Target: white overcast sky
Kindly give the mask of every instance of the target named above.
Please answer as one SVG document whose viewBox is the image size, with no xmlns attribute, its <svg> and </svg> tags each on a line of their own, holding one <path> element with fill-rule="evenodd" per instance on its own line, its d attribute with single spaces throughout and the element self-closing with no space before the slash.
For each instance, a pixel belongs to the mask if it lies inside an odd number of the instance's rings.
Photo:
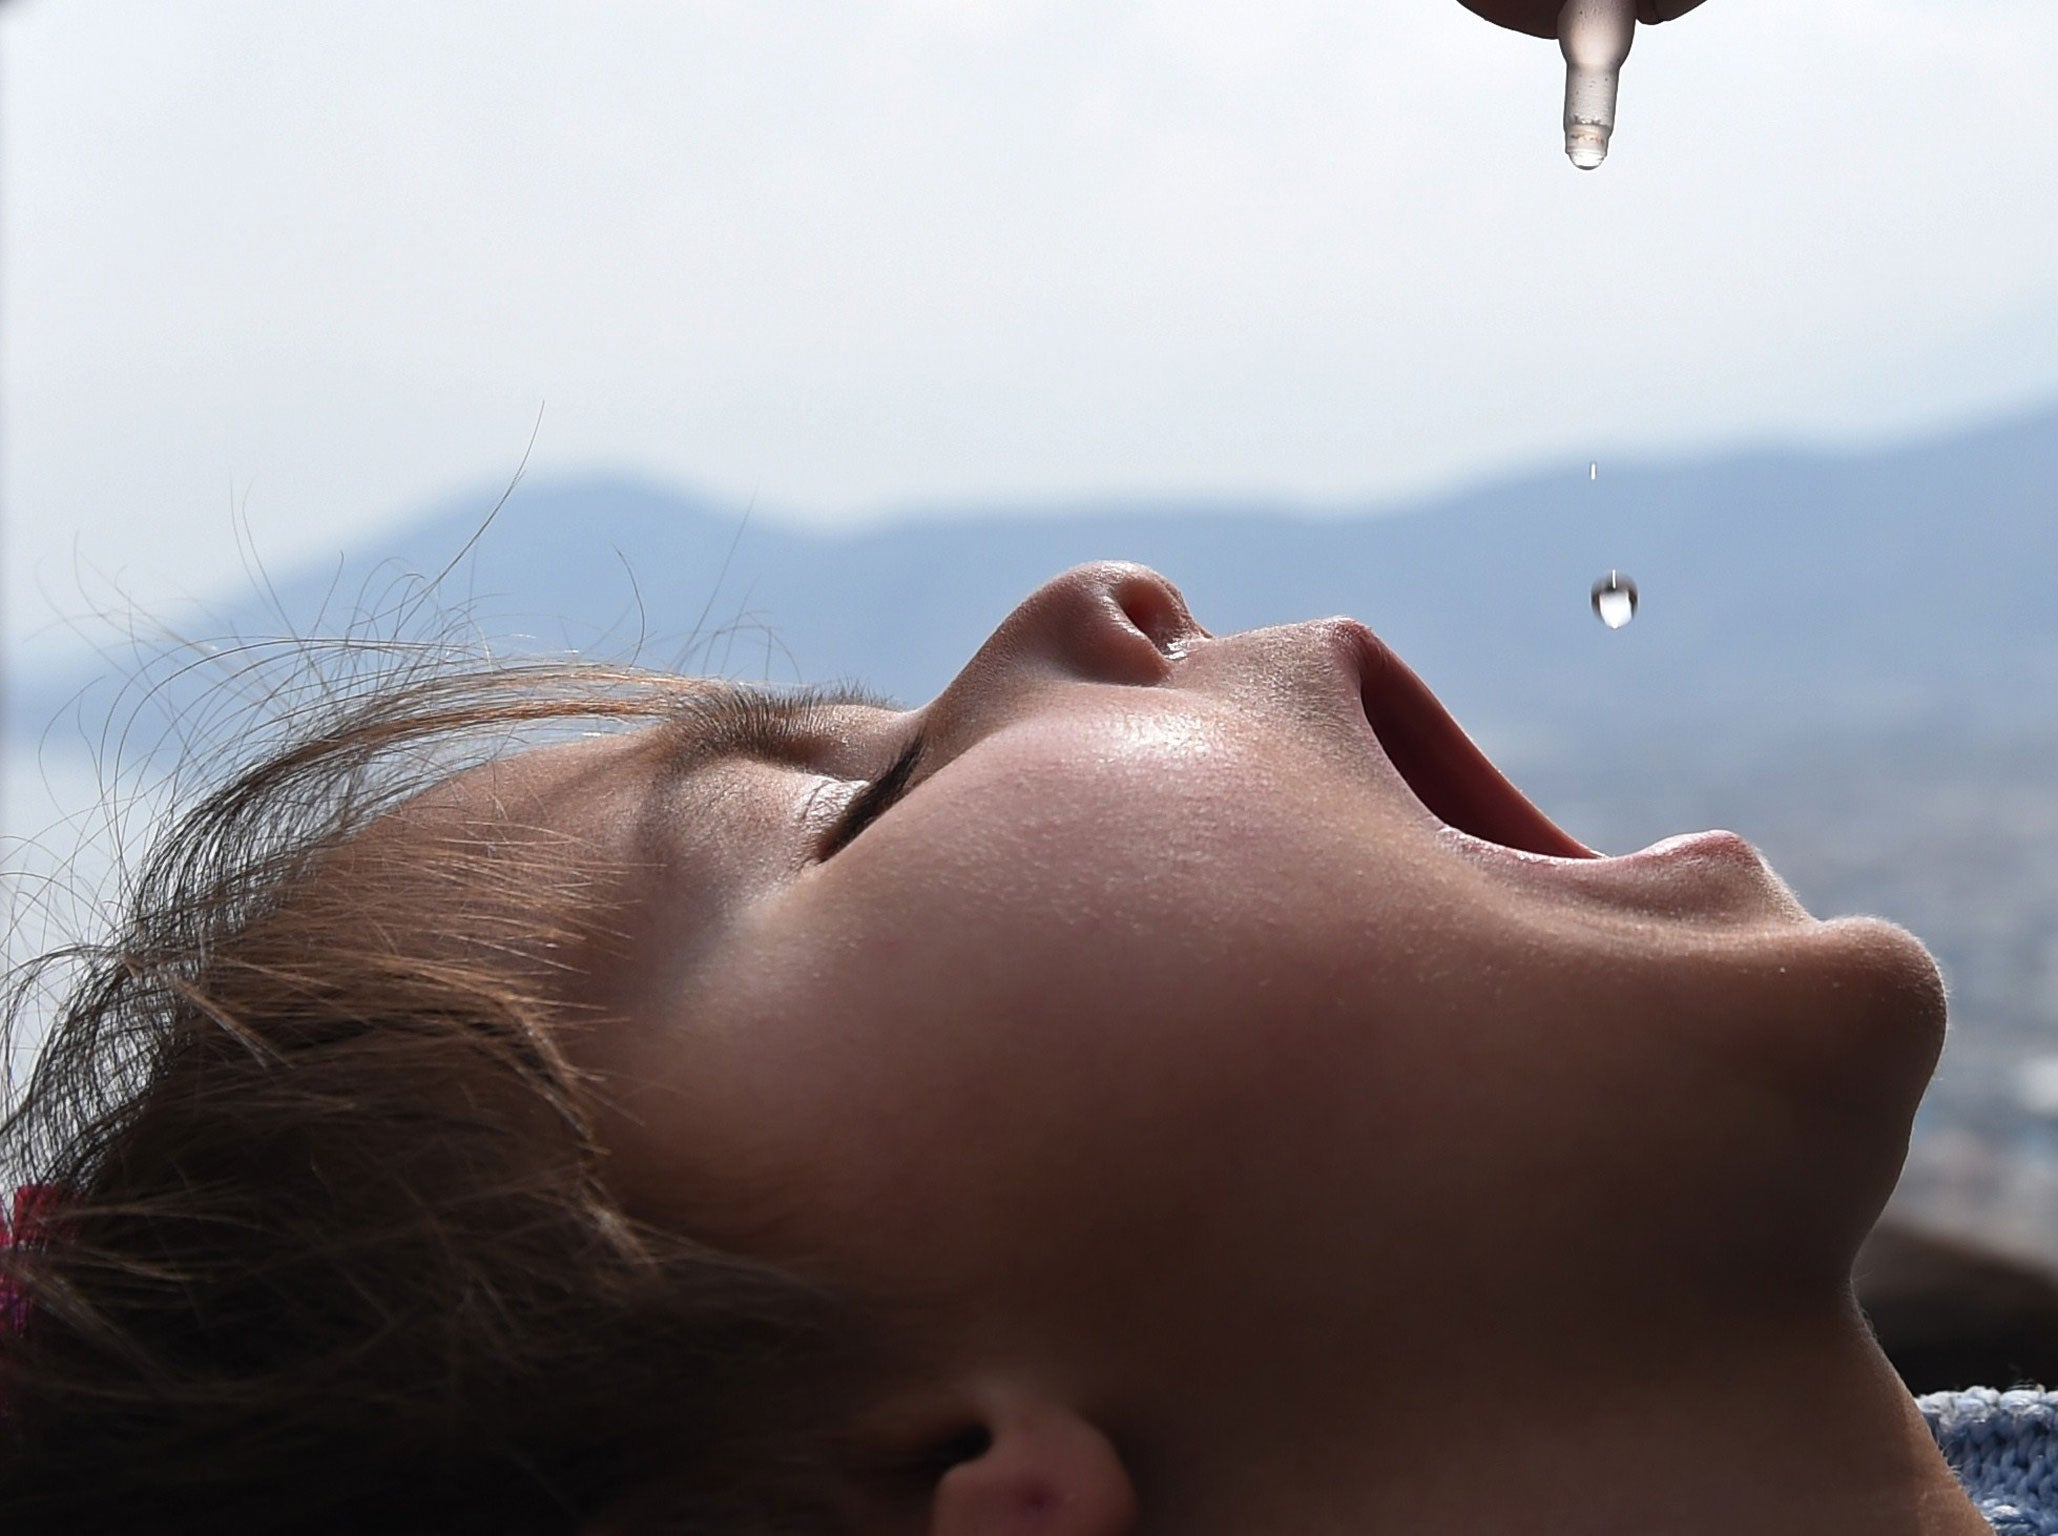
<svg viewBox="0 0 2058 1536">
<path fill-rule="evenodd" d="M 1557 50 L 1480 22 L 1452 0 L 271 0 L 5 0 L 0 13 L 0 505 L 5 524 L 4 622 L 20 666 L 48 646 L 47 601 L 81 607 L 75 556 L 155 606 L 238 583 L 233 505 L 272 564 L 365 540 L 443 494 L 506 479 L 543 411 L 531 474 L 627 468 L 827 521 L 953 498 L 1031 500 L 1103 492 L 1287 493 L 1331 502 L 1386 497 L 1537 463 L 1763 439 L 1871 440 L 2058 398 L 2058 5 L 2051 0 L 1719 0 L 1636 41 L 1610 164 L 1584 176 L 1561 157 Z"/>
</svg>

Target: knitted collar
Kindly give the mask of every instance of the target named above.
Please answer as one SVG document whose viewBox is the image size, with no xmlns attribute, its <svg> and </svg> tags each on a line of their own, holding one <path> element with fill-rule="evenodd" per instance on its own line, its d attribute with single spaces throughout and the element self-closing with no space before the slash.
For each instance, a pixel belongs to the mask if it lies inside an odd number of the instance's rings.
<svg viewBox="0 0 2058 1536">
<path fill-rule="evenodd" d="M 1927 1394 L 1915 1399 L 1953 1473 L 1999 1536 L 2058 1536 L 2058 1392 L 2029 1387 L 1999 1392 L 1988 1387 Z"/>
</svg>

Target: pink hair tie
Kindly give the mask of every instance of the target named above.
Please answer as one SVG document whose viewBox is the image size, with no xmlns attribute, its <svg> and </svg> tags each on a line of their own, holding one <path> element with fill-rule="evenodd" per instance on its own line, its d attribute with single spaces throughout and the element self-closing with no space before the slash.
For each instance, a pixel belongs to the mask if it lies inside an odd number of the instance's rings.
<svg viewBox="0 0 2058 1536">
<path fill-rule="evenodd" d="M 52 1214 L 59 1201 L 61 1186 L 45 1183 L 32 1183 L 19 1186 L 14 1191 L 11 1214 L 0 1226 L 0 1247 L 10 1248 L 40 1246 L 49 1240 Z M 19 1333 L 26 1325 L 30 1300 L 5 1279 L 0 1279 L 0 1325 Z"/>
</svg>

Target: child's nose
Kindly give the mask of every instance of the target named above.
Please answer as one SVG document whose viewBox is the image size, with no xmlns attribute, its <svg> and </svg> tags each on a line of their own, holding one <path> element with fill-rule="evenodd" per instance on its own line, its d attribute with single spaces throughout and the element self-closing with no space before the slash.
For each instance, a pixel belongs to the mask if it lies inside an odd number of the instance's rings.
<svg viewBox="0 0 2058 1536">
<path fill-rule="evenodd" d="M 1024 600 L 996 632 L 987 649 L 1020 664 L 1048 666 L 1074 675 L 1112 682 L 1153 683 L 1165 678 L 1175 657 L 1208 633 L 1196 623 L 1177 589 L 1161 574 L 1136 563 L 1110 561 L 1078 566 L 1047 583 Z"/>
</svg>

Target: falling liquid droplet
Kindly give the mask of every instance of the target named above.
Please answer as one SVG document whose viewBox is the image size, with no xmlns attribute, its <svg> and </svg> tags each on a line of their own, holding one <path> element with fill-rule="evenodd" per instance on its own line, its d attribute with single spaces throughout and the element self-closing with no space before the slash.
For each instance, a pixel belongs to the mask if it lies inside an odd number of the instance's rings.
<svg viewBox="0 0 2058 1536">
<path fill-rule="evenodd" d="M 1597 480 L 1597 474 L 1598 470 L 1597 461 L 1590 462 L 1589 471 L 1589 478 L 1591 482 Z"/>
<path fill-rule="evenodd" d="M 1633 580 L 1617 571 L 1610 571 L 1605 577 L 1595 582 L 1591 592 L 1591 604 L 1596 617 L 1612 631 L 1627 625 L 1635 615 L 1638 603 L 1638 588 Z"/>
</svg>

